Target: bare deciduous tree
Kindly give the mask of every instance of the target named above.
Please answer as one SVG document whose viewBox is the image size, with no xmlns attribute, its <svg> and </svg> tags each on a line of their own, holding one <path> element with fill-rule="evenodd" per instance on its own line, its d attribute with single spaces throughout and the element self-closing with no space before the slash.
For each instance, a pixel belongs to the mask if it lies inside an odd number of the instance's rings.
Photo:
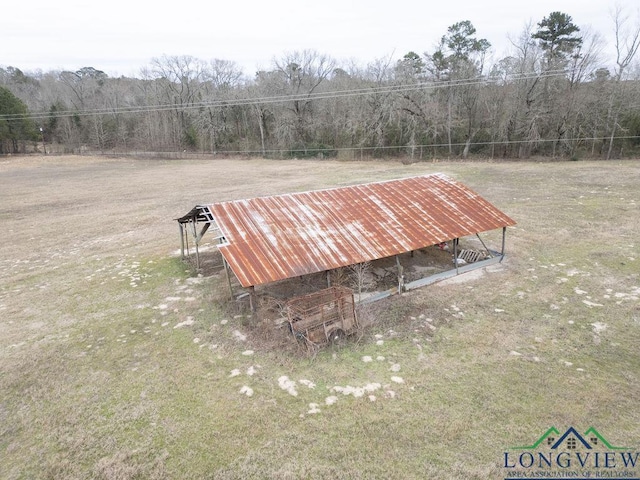
<svg viewBox="0 0 640 480">
<path fill-rule="evenodd" d="M 625 13 L 621 7 L 617 5 L 612 14 L 615 36 L 616 62 L 615 83 L 611 93 L 609 106 L 608 121 L 610 132 L 609 144 L 606 158 L 609 160 L 611 156 L 620 114 L 623 85 L 622 82 L 626 70 L 633 60 L 640 46 L 640 20 L 635 18 L 635 24 L 631 26 L 628 24 L 633 21 Z"/>
<path fill-rule="evenodd" d="M 320 54 L 313 50 L 303 50 L 285 54 L 281 59 L 274 59 L 274 65 L 279 81 L 278 88 L 281 94 L 290 97 L 291 101 L 287 103 L 287 110 L 293 114 L 293 127 L 295 131 L 295 141 L 300 142 L 304 148 L 312 138 L 307 131 L 309 121 L 312 114 L 313 101 L 312 96 L 333 71 L 337 63 L 329 56 Z"/>
<path fill-rule="evenodd" d="M 369 279 L 371 270 L 371 265 L 368 261 L 349 266 L 351 279 L 354 286 L 358 293 L 358 301 L 360 301 L 363 293 L 363 289 L 366 289 L 369 283 Z"/>
</svg>

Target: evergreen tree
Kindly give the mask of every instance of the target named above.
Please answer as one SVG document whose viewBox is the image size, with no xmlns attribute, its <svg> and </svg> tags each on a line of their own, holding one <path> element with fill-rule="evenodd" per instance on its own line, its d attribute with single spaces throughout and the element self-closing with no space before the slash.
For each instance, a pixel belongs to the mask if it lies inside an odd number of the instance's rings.
<svg viewBox="0 0 640 480">
<path fill-rule="evenodd" d="M 572 21 L 572 16 L 558 11 L 555 11 L 538 23 L 539 30 L 532 34 L 532 38 L 538 41 L 539 45 L 545 53 L 549 65 L 559 60 L 565 60 L 582 45 L 583 38 L 576 34 L 581 30 Z"/>
<path fill-rule="evenodd" d="M 28 112 L 24 103 L 14 95 L 6 88 L 0 86 L 0 154 L 17 153 L 24 150 L 25 141 L 37 139 L 36 131 L 32 121 L 28 116 Z"/>
</svg>

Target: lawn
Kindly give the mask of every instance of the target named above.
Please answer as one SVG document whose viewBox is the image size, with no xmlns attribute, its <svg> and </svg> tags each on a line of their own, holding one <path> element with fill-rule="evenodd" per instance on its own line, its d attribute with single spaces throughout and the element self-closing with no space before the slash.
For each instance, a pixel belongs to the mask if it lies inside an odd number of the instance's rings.
<svg viewBox="0 0 640 480">
<path fill-rule="evenodd" d="M 0 479 L 264 479 L 370 479 L 374 478 L 467 479 L 505 478 L 504 451 L 513 445 L 529 445 L 551 427 L 584 431 L 593 426 L 612 443 L 640 449 L 640 164 L 636 162 L 451 162 L 429 163 L 241 160 L 223 159 L 178 160 L 78 157 L 5 157 L 0 164 Z M 219 297 L 227 282 L 222 274 L 199 276 L 179 256 L 180 239 L 176 219 L 196 204 L 390 179 L 437 172 L 445 173 L 474 189 L 519 223 L 507 232 L 507 259 L 501 264 L 374 304 L 366 313 L 373 323 L 357 337 L 310 355 L 290 344 L 278 349 L 266 326 L 255 327 Z"/>
</svg>

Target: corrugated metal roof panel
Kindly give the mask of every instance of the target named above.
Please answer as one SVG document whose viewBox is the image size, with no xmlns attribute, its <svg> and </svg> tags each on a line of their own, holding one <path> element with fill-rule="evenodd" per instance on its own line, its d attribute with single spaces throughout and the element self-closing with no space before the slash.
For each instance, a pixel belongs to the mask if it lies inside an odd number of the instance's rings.
<svg viewBox="0 0 640 480">
<path fill-rule="evenodd" d="M 262 284 L 387 257 L 473 234 L 513 225 L 513 220 L 470 189 L 442 174 L 436 174 L 332 189 L 272 196 L 213 204 L 208 207 L 228 243 L 218 246 L 243 287 Z"/>
</svg>

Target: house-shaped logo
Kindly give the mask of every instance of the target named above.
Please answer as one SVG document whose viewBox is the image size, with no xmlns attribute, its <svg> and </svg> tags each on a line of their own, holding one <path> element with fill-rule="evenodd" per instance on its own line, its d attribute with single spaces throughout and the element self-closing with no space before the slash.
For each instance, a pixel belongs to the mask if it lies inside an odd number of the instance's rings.
<svg viewBox="0 0 640 480">
<path fill-rule="evenodd" d="M 504 454 L 503 466 L 508 474 L 505 480 L 511 480 L 515 478 L 543 478 L 563 478 L 567 472 L 581 472 L 582 478 L 603 477 L 614 479 L 640 479 L 640 452 L 627 447 L 613 445 L 592 426 L 582 433 L 573 427 L 569 427 L 563 432 L 552 426 L 531 445 L 511 447 Z"/>
<path fill-rule="evenodd" d="M 584 449 L 588 450 L 602 448 L 610 450 L 630 450 L 630 447 L 624 447 L 614 446 L 609 442 L 592 426 L 581 435 L 574 427 L 570 427 L 561 435 L 559 431 L 554 427 L 550 427 L 533 445 L 514 447 L 509 448 L 512 450 L 533 450 L 545 447 L 552 450 L 563 450 L 570 451 L 578 449 Z"/>
</svg>

